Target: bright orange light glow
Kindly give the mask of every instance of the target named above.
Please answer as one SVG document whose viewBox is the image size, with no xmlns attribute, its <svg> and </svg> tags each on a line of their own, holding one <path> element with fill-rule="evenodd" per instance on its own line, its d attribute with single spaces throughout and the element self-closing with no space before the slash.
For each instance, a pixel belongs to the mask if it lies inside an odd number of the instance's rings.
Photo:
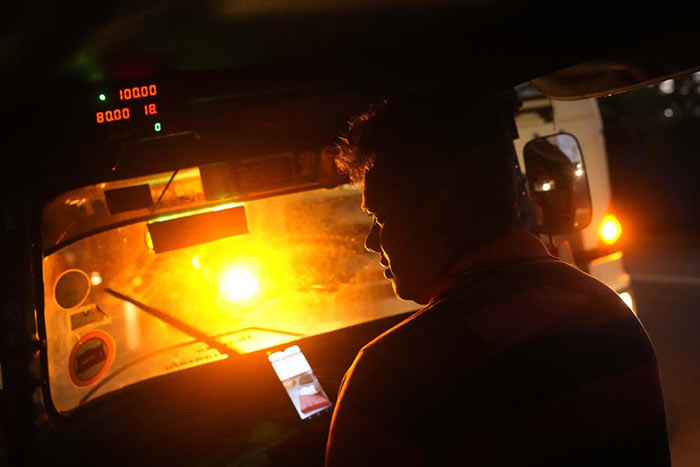
<svg viewBox="0 0 700 467">
<path fill-rule="evenodd" d="M 90 276 L 90 280 L 93 286 L 97 286 L 101 284 L 102 283 L 102 279 L 100 274 L 98 273 L 100 272 L 92 272 Z"/>
<path fill-rule="evenodd" d="M 222 298 L 229 303 L 239 303 L 247 301 L 251 299 L 259 293 L 259 286 L 258 281 L 254 274 L 247 268 L 242 266 L 232 266 L 223 271 L 221 276 L 219 289 Z"/>
<path fill-rule="evenodd" d="M 607 214 L 603 219 L 600 225 L 599 232 L 601 240 L 605 243 L 611 245 L 617 242 L 621 236 L 622 232 L 622 228 L 620 223 L 618 219 L 612 214 Z"/>
</svg>

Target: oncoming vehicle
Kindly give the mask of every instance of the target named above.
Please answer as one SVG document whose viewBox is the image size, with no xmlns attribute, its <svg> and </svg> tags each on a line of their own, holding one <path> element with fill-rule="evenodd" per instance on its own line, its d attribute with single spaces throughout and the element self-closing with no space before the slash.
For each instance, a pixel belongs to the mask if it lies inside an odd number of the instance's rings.
<svg viewBox="0 0 700 467">
<path fill-rule="evenodd" d="M 101 5 L 83 20 L 56 7 L 45 13 L 48 18 L 11 33 L 2 88 L 13 117 L 3 142 L 3 251 L 5 255 L 1 345 L 2 455 L 13 465 L 68 464 L 241 466 L 322 464 L 331 412 L 344 373 L 363 344 L 409 316 L 417 306 L 396 299 L 376 260 L 362 245 L 372 220 L 360 211 L 360 191 L 338 175 L 332 163 L 333 146 L 350 118 L 386 96 L 444 82 L 489 95 L 528 81 L 552 99 L 578 100 L 627 90 L 698 68 L 697 57 L 668 53 L 658 35 L 687 38 L 693 15 L 675 17 L 661 26 L 649 15 L 627 12 L 626 5 L 605 5 L 609 15 L 623 11 L 633 17 L 623 27 L 591 10 L 563 21 L 545 1 L 518 6 L 507 2 L 337 2 L 163 2 L 148 8 L 141 4 Z M 609 189 L 600 129 L 590 103 L 553 104 L 555 126 L 536 115 L 549 109 L 528 99 L 518 120 L 520 166 L 529 167 L 526 143 L 538 136 L 531 157 L 553 162 L 547 143 L 561 153 L 557 183 L 532 169 L 527 183 L 534 206 L 534 225 L 564 254 L 562 243 L 567 240 L 575 263 L 623 294 L 629 286 L 616 248 L 600 245 L 598 229 L 608 211 Z M 554 38 L 561 39 L 549 57 L 531 55 Z M 565 114 L 587 106 L 586 117 Z M 613 55 L 608 38 L 621 37 Z M 646 48 L 656 52 L 640 58 L 637 51 Z M 594 38 L 587 26 L 600 21 Z M 581 148 L 568 135 L 580 133 Z M 567 202 L 565 214 L 551 207 Z M 635 32 L 634 44 L 622 39 Z"/>
<path fill-rule="evenodd" d="M 524 167 L 523 148 L 527 142 L 534 138 L 557 132 L 567 132 L 575 135 L 581 147 L 589 184 L 593 218 L 587 227 L 577 232 L 553 237 L 554 253 L 605 283 L 619 294 L 632 310 L 636 312 L 629 276 L 625 270 L 619 244 L 622 228 L 611 206 L 611 191 L 608 171 L 607 154 L 603 132 L 603 126 L 597 101 L 593 99 L 574 101 L 551 100 L 539 92 L 530 83 L 517 88 L 524 104 L 516 119 L 520 138 L 515 143 L 520 165 Z M 543 242 L 551 240 L 545 236 Z"/>
</svg>

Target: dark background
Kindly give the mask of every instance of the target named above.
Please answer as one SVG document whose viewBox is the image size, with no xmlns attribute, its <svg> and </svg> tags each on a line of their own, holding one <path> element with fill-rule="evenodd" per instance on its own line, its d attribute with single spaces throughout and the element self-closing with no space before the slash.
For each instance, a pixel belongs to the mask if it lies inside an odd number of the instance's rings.
<svg viewBox="0 0 700 467">
<path fill-rule="evenodd" d="M 620 219 L 627 233 L 627 242 L 649 236 L 670 235 L 687 241 L 700 242 L 700 213 L 698 207 L 700 190 L 700 72 L 630 92 L 599 99 L 608 153 L 613 199 L 613 210 Z"/>
<path fill-rule="evenodd" d="M 700 401 L 697 396 L 700 392 L 700 214 L 698 207 L 700 196 L 700 72 L 628 93 L 600 99 L 599 103 L 604 121 L 613 199 L 613 210 L 623 224 L 621 243 L 626 270 L 630 274 L 638 315 L 648 334 L 656 352 L 666 407 L 668 430 L 674 467 L 697 467 L 700 456 Z"/>
</svg>

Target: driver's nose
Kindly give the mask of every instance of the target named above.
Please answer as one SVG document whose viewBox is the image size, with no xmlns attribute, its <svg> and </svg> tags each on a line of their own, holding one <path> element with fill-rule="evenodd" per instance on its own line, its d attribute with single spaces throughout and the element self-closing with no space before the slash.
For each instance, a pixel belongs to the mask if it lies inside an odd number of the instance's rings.
<svg viewBox="0 0 700 467">
<path fill-rule="evenodd" d="M 370 230 L 365 240 L 365 247 L 367 251 L 379 253 L 381 252 L 380 237 L 380 228 L 377 222 L 374 221 Z"/>
</svg>

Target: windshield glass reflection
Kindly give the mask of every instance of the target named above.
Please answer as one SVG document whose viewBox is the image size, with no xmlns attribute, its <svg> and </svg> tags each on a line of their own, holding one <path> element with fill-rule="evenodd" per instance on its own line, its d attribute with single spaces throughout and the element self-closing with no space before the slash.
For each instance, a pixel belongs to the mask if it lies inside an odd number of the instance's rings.
<svg viewBox="0 0 700 467">
<path fill-rule="evenodd" d="M 360 193 L 356 188 L 346 185 L 330 189 L 322 189 L 244 202 L 249 233 L 156 254 L 149 242 L 147 220 L 110 228 L 101 225 L 98 232 L 73 242 L 44 258 L 45 305 L 50 381 L 54 403 L 59 410 L 68 411 L 86 401 L 144 379 L 226 358 L 226 349 L 234 356 L 410 310 L 416 305 L 397 300 L 378 263 L 378 258 L 364 250 L 364 239 L 371 221 L 360 209 Z M 56 222 L 49 216 L 45 210 L 44 223 Z"/>
</svg>

